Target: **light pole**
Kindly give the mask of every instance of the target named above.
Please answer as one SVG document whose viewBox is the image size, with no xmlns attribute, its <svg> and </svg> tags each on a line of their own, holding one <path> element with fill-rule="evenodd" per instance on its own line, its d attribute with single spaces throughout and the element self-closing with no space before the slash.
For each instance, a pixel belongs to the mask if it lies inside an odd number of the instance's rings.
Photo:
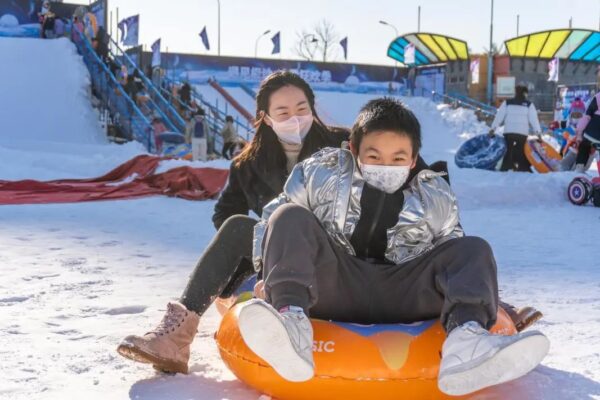
<svg viewBox="0 0 600 400">
<path fill-rule="evenodd" d="M 492 105 L 493 99 L 493 64 L 494 60 L 493 47 L 493 20 L 494 0 L 491 0 L 491 11 L 490 34 L 490 39 L 488 59 L 487 80 L 488 80 L 487 85 L 487 100 L 489 105 Z"/>
<path fill-rule="evenodd" d="M 304 45 L 307 50 L 307 51 L 310 56 L 309 60 L 312 61 L 313 57 L 314 59 L 314 54 L 310 52 L 310 50 L 306 41 L 308 37 L 312 37 L 312 38 L 309 43 L 318 43 L 319 41 L 317 37 L 313 34 L 307 34 L 303 36 L 302 42 L 306 43 Z"/>
<path fill-rule="evenodd" d="M 257 37 L 255 44 L 255 54 L 254 52 L 255 58 L 257 58 L 257 52 L 259 40 L 263 37 L 271 32 L 270 30 L 266 30 L 266 31 Z"/>
<path fill-rule="evenodd" d="M 379 23 L 390 27 L 394 30 L 396 36 L 395 36 L 394 40 L 399 37 L 398 29 L 393 25 L 385 21 L 381 20 L 380 19 Z M 394 68 L 397 69 L 398 62 L 394 57 Z"/>
<path fill-rule="evenodd" d="M 398 29 L 393 25 L 385 21 L 381 20 L 379 22 L 380 24 L 388 26 L 395 30 L 396 37 L 395 38 L 399 37 Z"/>
<path fill-rule="evenodd" d="M 221 7 L 220 0 L 217 0 L 218 6 L 218 54 L 220 57 L 221 51 Z"/>
</svg>

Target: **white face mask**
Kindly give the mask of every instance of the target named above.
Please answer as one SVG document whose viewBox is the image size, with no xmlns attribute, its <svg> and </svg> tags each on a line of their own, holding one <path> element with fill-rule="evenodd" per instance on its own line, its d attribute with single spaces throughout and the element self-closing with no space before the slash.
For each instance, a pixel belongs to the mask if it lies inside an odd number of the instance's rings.
<svg viewBox="0 0 600 400">
<path fill-rule="evenodd" d="M 395 192 L 402 187 L 407 180 L 410 173 L 411 166 L 392 166 L 363 164 L 359 160 L 358 164 L 365 182 L 377 189 L 390 194 Z"/>
<path fill-rule="evenodd" d="M 313 114 L 303 116 L 294 116 L 282 122 L 278 122 L 270 117 L 269 118 L 272 124 L 272 128 L 281 141 L 290 144 L 301 144 L 308 133 L 313 123 Z"/>
</svg>

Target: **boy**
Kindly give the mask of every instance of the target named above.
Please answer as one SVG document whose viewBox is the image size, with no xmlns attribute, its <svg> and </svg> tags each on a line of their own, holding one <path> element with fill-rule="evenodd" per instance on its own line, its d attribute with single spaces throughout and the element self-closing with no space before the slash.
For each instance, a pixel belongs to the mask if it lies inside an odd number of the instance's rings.
<svg viewBox="0 0 600 400">
<path fill-rule="evenodd" d="M 420 125 L 415 115 L 394 99 L 376 99 L 365 105 L 352 128 L 350 151 L 341 149 L 325 149 L 295 167 L 284 188 L 284 192 L 264 209 L 263 218 L 255 229 L 255 262 L 263 266 L 266 300 L 251 300 L 239 312 L 240 331 L 247 345 L 288 381 L 304 381 L 315 374 L 312 351 L 313 333 L 308 317 L 360 323 L 387 323 L 410 322 L 439 317 L 448 335 L 443 347 L 438 384 L 441 391 L 453 395 L 465 394 L 522 376 L 537 366 L 548 352 L 548 339 L 538 331 L 510 336 L 495 336 L 486 331 L 495 323 L 498 304 L 496 265 L 491 249 L 485 241 L 476 237 L 465 237 L 460 224 L 455 196 L 440 173 L 415 168 L 421 144 Z"/>
</svg>

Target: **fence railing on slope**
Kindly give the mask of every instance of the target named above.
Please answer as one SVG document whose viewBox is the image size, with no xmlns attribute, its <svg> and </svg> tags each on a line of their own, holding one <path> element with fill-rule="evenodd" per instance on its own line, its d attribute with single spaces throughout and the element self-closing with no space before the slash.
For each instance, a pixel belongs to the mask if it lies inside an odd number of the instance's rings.
<svg viewBox="0 0 600 400">
<path fill-rule="evenodd" d="M 432 97 L 433 101 L 435 101 L 451 105 L 453 107 L 461 107 L 473 110 L 477 116 L 479 120 L 484 121 L 489 123 L 494 118 L 495 114 L 495 109 L 491 110 L 488 106 L 483 108 L 471 103 L 449 95 L 436 92 L 432 90 Z"/>
<path fill-rule="evenodd" d="M 213 104 L 205 100 L 201 93 L 200 94 L 192 84 L 191 91 L 192 99 L 200 106 L 207 110 L 210 117 L 209 122 L 210 123 L 214 124 L 216 131 L 219 132 L 225 124 L 225 120 L 228 114 L 227 109 L 223 110 L 218 103 Z M 234 118 L 234 125 L 238 131 L 238 135 L 243 139 L 247 141 L 252 139 L 254 132 L 254 127 L 250 125 L 244 120 L 240 121 L 240 118 Z M 167 82 L 169 86 L 175 85 L 179 86 L 183 83 L 180 81 L 174 80 L 167 78 L 163 78 Z M 177 96 L 173 96 L 173 94 L 166 89 L 163 88 L 163 93 L 175 98 L 178 102 Z"/>
<path fill-rule="evenodd" d="M 160 89 L 144 73 L 125 51 L 110 37 L 110 50 L 113 57 L 120 65 L 125 65 L 130 74 L 137 70 L 140 78 L 148 93 L 152 105 L 153 111 L 157 111 L 164 121 L 169 130 L 176 132 L 183 133 L 185 129 L 185 121 L 173 106 L 161 93 Z"/>
<path fill-rule="evenodd" d="M 157 151 L 154 136 L 154 130 L 149 120 L 141 111 L 136 104 L 127 94 L 103 61 L 99 58 L 84 34 L 74 27 L 73 32 L 73 40 L 87 67 L 90 73 L 93 88 L 96 95 L 102 102 L 105 108 L 109 110 L 113 120 L 130 140 L 135 140 L 143 144 L 150 153 Z"/>
</svg>

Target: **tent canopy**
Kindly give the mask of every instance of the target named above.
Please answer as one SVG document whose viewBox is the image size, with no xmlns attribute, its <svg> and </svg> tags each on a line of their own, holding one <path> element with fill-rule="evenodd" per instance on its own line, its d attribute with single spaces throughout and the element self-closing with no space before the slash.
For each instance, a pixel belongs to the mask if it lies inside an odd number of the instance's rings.
<svg viewBox="0 0 600 400">
<path fill-rule="evenodd" d="M 538 32 L 521 36 L 504 41 L 508 54 L 512 57 L 519 57 L 549 59 L 556 57 L 573 61 L 600 62 L 600 32 L 591 30 L 579 29 L 560 29 Z"/>
<path fill-rule="evenodd" d="M 419 66 L 449 62 L 449 61 L 468 60 L 469 56 L 466 42 L 452 37 L 437 34 L 427 33 L 410 33 L 397 38 L 392 42 L 388 48 L 387 55 L 391 58 L 405 64 L 404 55 L 404 49 L 411 42 L 415 47 L 415 65 Z"/>
</svg>

